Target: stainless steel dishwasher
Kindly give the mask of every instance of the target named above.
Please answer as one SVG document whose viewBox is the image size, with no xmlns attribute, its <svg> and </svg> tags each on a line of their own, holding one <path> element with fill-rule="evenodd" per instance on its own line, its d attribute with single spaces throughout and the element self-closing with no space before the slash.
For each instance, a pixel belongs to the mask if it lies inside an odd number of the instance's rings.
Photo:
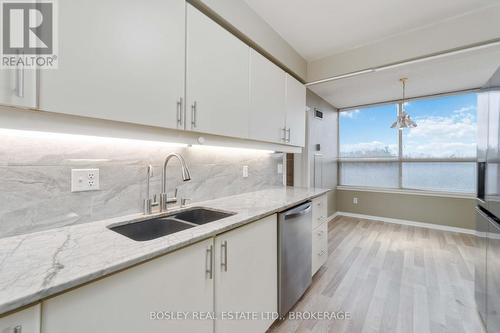
<svg viewBox="0 0 500 333">
<path fill-rule="evenodd" d="M 312 216 L 311 214 L 312 206 L 311 202 L 307 202 L 279 214 L 278 219 L 278 244 L 279 248 L 278 255 L 279 274 L 278 278 L 279 280 L 278 311 L 281 316 L 285 316 L 295 304 L 299 300 L 311 283 L 312 237 Z"/>
</svg>

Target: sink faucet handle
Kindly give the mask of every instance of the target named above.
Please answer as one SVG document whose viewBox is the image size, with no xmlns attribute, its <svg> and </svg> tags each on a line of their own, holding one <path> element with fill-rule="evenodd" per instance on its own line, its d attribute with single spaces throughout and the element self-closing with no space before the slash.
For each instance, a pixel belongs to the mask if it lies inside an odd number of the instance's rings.
<svg viewBox="0 0 500 333">
<path fill-rule="evenodd" d="M 181 198 L 180 202 L 180 206 L 181 208 L 186 206 L 191 200 L 190 198 Z"/>
<path fill-rule="evenodd" d="M 143 202 L 143 210 L 145 215 L 151 214 L 152 202 L 150 198 L 150 182 L 151 178 L 153 175 L 153 169 L 152 165 L 148 165 L 147 168 L 146 187 L 146 197 Z"/>
<path fill-rule="evenodd" d="M 158 200 L 157 199 L 157 194 L 154 194 L 153 197 L 151 205 L 154 207 L 158 206 L 159 204 Z"/>
</svg>

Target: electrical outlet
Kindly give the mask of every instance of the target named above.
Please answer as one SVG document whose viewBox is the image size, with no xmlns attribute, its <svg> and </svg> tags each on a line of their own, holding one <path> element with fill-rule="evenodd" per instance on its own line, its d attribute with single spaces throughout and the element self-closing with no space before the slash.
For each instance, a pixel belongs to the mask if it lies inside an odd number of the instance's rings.
<svg viewBox="0 0 500 333">
<path fill-rule="evenodd" d="M 244 178 L 248 178 L 248 166 L 243 166 L 243 171 L 242 169 L 243 177 Z"/>
<path fill-rule="evenodd" d="M 283 165 L 284 164 L 280 163 L 278 164 L 277 165 L 277 173 L 279 174 L 283 174 Z"/>
<path fill-rule="evenodd" d="M 99 169 L 71 169 L 71 192 L 95 191 L 100 189 L 99 174 Z"/>
<path fill-rule="evenodd" d="M 359 198 L 355 197 L 353 199 L 353 204 L 357 205 L 358 203 L 358 199 Z"/>
</svg>

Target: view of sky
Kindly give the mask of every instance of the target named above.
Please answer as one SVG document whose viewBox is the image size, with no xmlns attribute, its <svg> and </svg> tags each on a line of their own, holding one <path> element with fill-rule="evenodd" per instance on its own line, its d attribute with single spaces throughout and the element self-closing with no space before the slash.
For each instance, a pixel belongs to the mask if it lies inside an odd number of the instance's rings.
<svg viewBox="0 0 500 333">
<path fill-rule="evenodd" d="M 475 157 L 476 151 L 476 112 L 477 98 L 475 93 L 465 94 L 411 101 L 405 104 L 406 110 L 418 125 L 415 129 L 403 129 L 403 155 L 407 157 Z M 396 118 L 396 105 L 383 105 L 364 109 L 341 112 L 340 117 L 340 153 L 342 157 L 384 157 L 397 156 L 397 130 L 389 128 Z"/>
</svg>

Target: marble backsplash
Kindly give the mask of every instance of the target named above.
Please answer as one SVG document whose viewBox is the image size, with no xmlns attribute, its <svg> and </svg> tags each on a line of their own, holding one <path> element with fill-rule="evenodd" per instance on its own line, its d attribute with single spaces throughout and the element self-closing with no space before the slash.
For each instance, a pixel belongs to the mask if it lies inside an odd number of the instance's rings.
<svg viewBox="0 0 500 333">
<path fill-rule="evenodd" d="M 283 176 L 277 173 L 277 164 L 282 164 L 282 155 L 248 150 L 174 146 L 166 143 L 57 134 L 2 130 L 0 134 L 0 238 L 20 234 L 43 230 L 66 225 L 84 223 L 117 216 L 141 212 L 146 190 L 146 167 L 150 164 L 155 168 L 151 184 L 151 193 L 159 193 L 161 184 L 161 170 L 164 158 L 170 152 L 181 153 L 190 168 L 192 181 L 182 183 L 179 164 L 175 159 L 171 160 L 167 169 L 168 192 L 172 195 L 174 188 L 178 187 L 178 197 L 189 198 L 195 202 L 276 186 L 283 186 Z M 71 193 L 70 186 L 71 168 L 100 168 L 100 191 Z M 249 169 L 249 178 L 242 178 L 242 168 L 246 164 Z"/>
</svg>

